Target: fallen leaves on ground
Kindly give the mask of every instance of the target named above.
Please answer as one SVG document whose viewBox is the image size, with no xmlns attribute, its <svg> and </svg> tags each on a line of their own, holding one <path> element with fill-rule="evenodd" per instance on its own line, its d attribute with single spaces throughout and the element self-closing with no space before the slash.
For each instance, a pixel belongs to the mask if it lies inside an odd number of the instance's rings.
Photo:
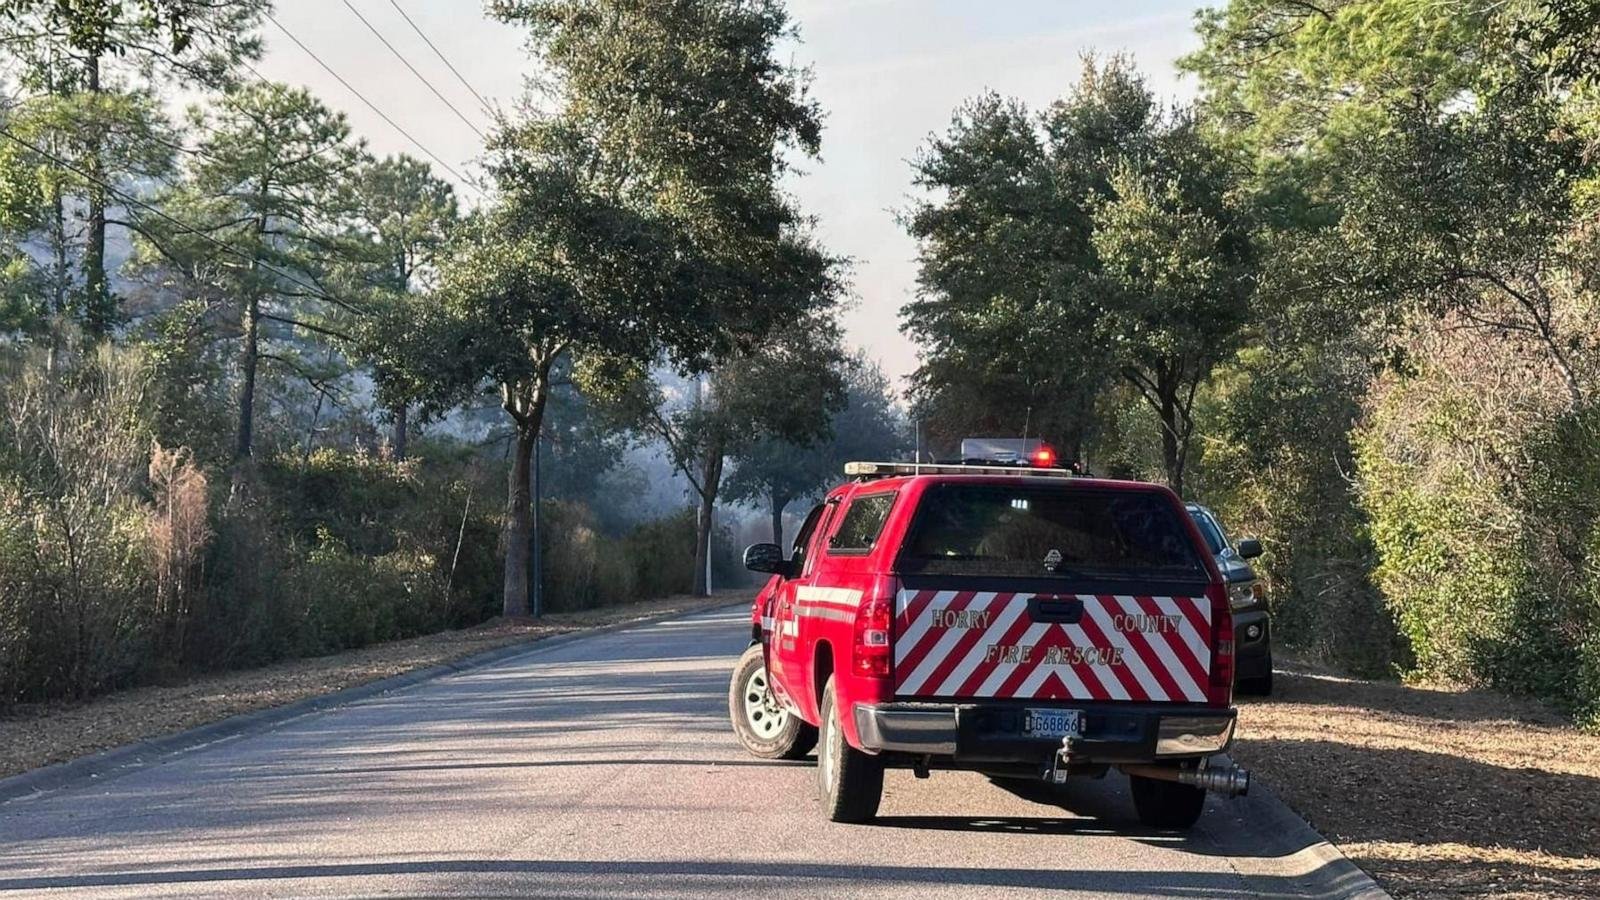
<svg viewBox="0 0 1600 900">
<path fill-rule="evenodd" d="M 1278 673 L 1274 696 L 1260 700 L 1240 698 L 1240 735 L 1233 752 L 1241 764 L 1253 769 L 1296 810 L 1397 897 L 1456 897 L 1489 895 L 1521 898 L 1600 897 L 1600 737 L 1577 731 L 1556 714 L 1536 704 L 1486 692 L 1423 687 L 1339 678 L 1291 665 L 1291 673 Z"/>
</svg>

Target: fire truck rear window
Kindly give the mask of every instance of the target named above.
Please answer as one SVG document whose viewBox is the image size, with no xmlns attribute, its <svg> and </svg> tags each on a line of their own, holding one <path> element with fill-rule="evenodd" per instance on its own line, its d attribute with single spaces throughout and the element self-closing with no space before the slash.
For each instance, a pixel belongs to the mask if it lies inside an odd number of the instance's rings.
<svg viewBox="0 0 1600 900">
<path fill-rule="evenodd" d="M 1108 577 L 1191 576 L 1203 570 L 1185 524 L 1166 498 L 1144 491 L 1094 491 L 1063 486 L 1033 487 L 969 484 L 947 484 L 932 486 L 922 497 L 898 561 L 902 572 L 1030 577 Z"/>
</svg>

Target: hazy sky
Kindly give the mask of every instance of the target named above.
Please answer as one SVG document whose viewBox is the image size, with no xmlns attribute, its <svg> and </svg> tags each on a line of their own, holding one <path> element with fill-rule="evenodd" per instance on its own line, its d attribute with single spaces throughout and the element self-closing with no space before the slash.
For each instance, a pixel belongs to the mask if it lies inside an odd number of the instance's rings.
<svg viewBox="0 0 1600 900">
<path fill-rule="evenodd" d="M 1171 61 L 1196 45 L 1191 26 L 1197 0 L 790 0 L 803 43 L 790 49 L 794 62 L 814 70 L 813 92 L 827 113 L 822 160 L 808 164 L 791 188 L 820 223 L 821 237 L 830 249 L 853 259 L 856 306 L 847 316 L 849 339 L 879 360 L 891 376 L 901 378 L 916 366 L 915 349 L 898 331 L 898 310 L 915 289 L 915 245 L 894 221 L 912 195 L 909 161 L 931 134 L 945 129 L 961 101 L 990 88 L 1042 107 L 1076 79 L 1084 50 L 1124 51 L 1135 57 L 1160 95 L 1192 96 L 1192 81 L 1180 81 Z M 276 20 L 403 129 L 456 169 L 470 173 L 482 140 L 396 59 L 341 0 L 278 0 Z M 479 0 L 395 0 L 480 94 L 507 106 L 520 93 L 529 64 L 519 31 L 484 18 Z M 327 103 L 348 113 L 353 126 L 378 154 L 419 151 L 269 22 L 264 31 L 268 56 L 257 68 L 266 77 L 309 86 Z M 486 130 L 488 115 L 407 24 L 389 0 L 348 1 L 478 128 Z"/>
</svg>

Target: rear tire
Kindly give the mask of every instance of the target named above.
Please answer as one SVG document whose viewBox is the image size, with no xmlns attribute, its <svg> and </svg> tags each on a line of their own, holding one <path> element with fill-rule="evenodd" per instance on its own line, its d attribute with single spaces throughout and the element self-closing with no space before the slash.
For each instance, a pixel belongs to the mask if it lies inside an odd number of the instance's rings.
<svg viewBox="0 0 1600 900">
<path fill-rule="evenodd" d="M 881 759 L 854 748 L 846 740 L 839 720 L 842 714 L 831 677 L 824 691 L 821 705 L 822 722 L 819 733 L 818 762 L 819 791 L 825 815 L 831 822 L 860 823 L 870 821 L 876 814 L 881 801 L 885 768 Z"/>
<path fill-rule="evenodd" d="M 747 649 L 736 664 L 730 683 L 728 702 L 730 718 L 739 743 L 750 753 L 758 758 L 795 760 L 804 758 L 817 742 L 817 730 L 777 703 L 768 679 L 762 645 L 756 644 Z"/>
<path fill-rule="evenodd" d="M 1145 826 L 1162 829 L 1188 829 L 1197 822 L 1204 808 L 1206 792 L 1202 789 L 1173 782 L 1139 776 L 1130 776 L 1132 798 L 1140 822 Z"/>
<path fill-rule="evenodd" d="M 1272 660 L 1269 649 L 1265 663 L 1266 669 L 1265 674 L 1257 677 L 1239 679 L 1237 683 L 1237 689 L 1239 693 L 1251 696 L 1268 696 L 1272 693 L 1273 685 Z"/>
</svg>

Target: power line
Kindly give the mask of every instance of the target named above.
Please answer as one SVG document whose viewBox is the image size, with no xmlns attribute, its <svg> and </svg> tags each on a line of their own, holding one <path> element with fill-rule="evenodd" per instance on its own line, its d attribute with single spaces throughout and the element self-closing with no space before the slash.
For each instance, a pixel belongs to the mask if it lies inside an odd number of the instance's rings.
<svg viewBox="0 0 1600 900">
<path fill-rule="evenodd" d="M 302 280 L 292 273 L 265 261 L 176 218 L 157 207 L 125 192 L 69 161 L 19 136 L 0 125 L 0 135 L 52 162 L 106 191 L 107 195 L 125 204 L 136 206 L 148 211 L 229 254 L 274 273 L 293 284 L 340 306 L 349 307 L 317 285 Z"/>
<path fill-rule="evenodd" d="M 389 0 L 390 3 L 412 29 L 427 45 L 444 64 L 479 102 L 486 113 L 493 117 L 495 112 L 491 104 L 472 85 L 402 8 L 396 0 Z"/>
<path fill-rule="evenodd" d="M 338 82 L 377 115 L 420 150 L 452 175 L 481 195 L 482 191 L 474 182 L 467 178 L 420 142 L 356 89 L 344 78 L 318 56 L 275 18 L 269 14 L 267 19 Z"/>
<path fill-rule="evenodd" d="M 447 98 L 374 26 L 359 11 L 349 0 L 343 0 L 344 4 L 362 23 L 420 81 L 471 130 L 481 139 L 485 137 L 482 131 L 470 120 Z"/>
</svg>

